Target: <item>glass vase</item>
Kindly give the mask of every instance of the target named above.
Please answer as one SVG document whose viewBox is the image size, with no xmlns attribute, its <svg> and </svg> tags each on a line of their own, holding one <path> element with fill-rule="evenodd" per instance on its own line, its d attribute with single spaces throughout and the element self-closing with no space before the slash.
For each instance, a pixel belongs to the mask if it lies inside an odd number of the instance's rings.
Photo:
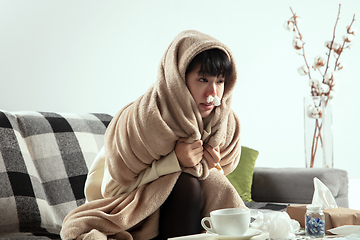
<svg viewBox="0 0 360 240">
<path fill-rule="evenodd" d="M 324 168 L 333 168 L 334 165 L 333 160 L 333 142 L 332 119 L 332 105 L 331 101 L 328 97 L 322 96 L 310 96 L 304 98 L 304 127 L 305 149 L 305 163 L 307 168 L 321 167 Z"/>
</svg>

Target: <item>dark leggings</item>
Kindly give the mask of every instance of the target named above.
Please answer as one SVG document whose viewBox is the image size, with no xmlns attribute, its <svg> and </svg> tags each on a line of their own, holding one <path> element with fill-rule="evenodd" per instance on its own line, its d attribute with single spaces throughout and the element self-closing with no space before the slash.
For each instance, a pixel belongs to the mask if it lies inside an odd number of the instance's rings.
<svg viewBox="0 0 360 240">
<path fill-rule="evenodd" d="M 159 235 L 154 239 L 159 240 L 168 239 L 168 238 L 201 233 L 202 232 L 200 211 L 201 197 L 201 186 L 199 180 L 195 177 L 186 173 L 182 173 L 168 198 L 160 208 Z"/>
</svg>

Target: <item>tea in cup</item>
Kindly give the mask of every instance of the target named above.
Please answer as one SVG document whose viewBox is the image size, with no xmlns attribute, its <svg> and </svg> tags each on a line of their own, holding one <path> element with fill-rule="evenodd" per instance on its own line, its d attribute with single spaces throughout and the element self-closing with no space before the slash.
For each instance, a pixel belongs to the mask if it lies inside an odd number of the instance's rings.
<svg viewBox="0 0 360 240">
<path fill-rule="evenodd" d="M 245 234 L 249 227 L 250 223 L 250 209 L 230 208 L 225 209 L 221 209 L 210 212 L 210 217 L 205 217 L 201 220 L 201 224 L 204 229 L 211 233 L 220 235 L 224 235 L 241 236 Z M 205 224 L 207 221 L 210 227 Z"/>
</svg>

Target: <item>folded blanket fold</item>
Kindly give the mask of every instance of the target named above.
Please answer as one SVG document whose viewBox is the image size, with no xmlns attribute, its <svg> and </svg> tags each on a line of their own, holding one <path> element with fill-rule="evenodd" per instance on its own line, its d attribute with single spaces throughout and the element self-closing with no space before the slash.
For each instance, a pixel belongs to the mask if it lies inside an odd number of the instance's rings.
<svg viewBox="0 0 360 240">
<path fill-rule="evenodd" d="M 186 85 L 185 76 L 186 69 L 191 60 L 199 53 L 209 48 L 219 48 L 227 54 L 233 66 L 234 71 L 230 79 L 226 80 L 225 89 L 221 105 L 215 108 L 210 116 L 211 120 L 211 135 L 203 141 L 213 147 L 220 147 L 221 159 L 220 163 L 226 175 L 234 170 L 239 160 L 241 148 L 240 143 L 240 126 L 239 119 L 230 107 L 231 103 L 231 95 L 237 78 L 235 61 L 231 52 L 227 47 L 212 37 L 199 32 L 190 30 L 180 33 L 169 46 L 161 61 L 156 83 L 150 87 L 146 93 L 117 113 L 109 125 L 105 135 L 105 163 L 112 178 L 119 184 L 125 186 L 136 180 L 137 176 L 154 162 L 173 151 L 177 140 L 181 138 L 187 138 L 189 143 L 201 139 L 204 129 L 204 124 L 196 104 Z M 80 239 L 97 235 L 101 233 L 116 239 L 149 239 L 155 237 L 158 232 L 159 209 L 171 192 L 181 172 L 177 172 L 163 176 L 152 182 L 141 186 L 134 191 L 109 198 L 101 199 L 90 202 L 74 210 L 65 218 L 61 235 L 63 239 Z M 210 170 L 204 158 L 198 165 L 192 168 L 181 169 L 199 178 L 202 188 L 202 215 L 208 215 L 211 210 L 227 207 L 245 207 L 240 197 L 225 176 L 215 169 Z"/>
</svg>

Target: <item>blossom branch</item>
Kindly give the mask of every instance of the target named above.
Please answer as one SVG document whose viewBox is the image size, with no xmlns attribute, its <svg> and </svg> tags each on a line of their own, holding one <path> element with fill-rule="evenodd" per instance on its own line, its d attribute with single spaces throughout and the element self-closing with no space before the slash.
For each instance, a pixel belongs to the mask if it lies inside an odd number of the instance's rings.
<svg viewBox="0 0 360 240">
<path fill-rule="evenodd" d="M 331 56 L 331 52 L 333 49 L 334 42 L 335 40 L 336 30 L 339 18 L 340 18 L 341 6 L 341 4 L 339 4 L 338 14 L 336 20 L 333 31 L 333 37 L 331 41 L 329 50 L 327 62 L 325 70 L 323 77 L 323 82 L 325 82 L 325 81 L 324 77 L 327 72 L 329 67 L 330 57 Z M 337 59 L 340 57 L 340 53 L 339 56 Z M 336 64 L 335 65 L 336 67 Z"/>
<path fill-rule="evenodd" d="M 293 45 L 296 50 L 297 54 L 302 55 L 305 63 L 302 67 L 298 68 L 299 73 L 304 76 L 308 75 L 310 83 L 310 91 L 312 96 L 318 96 L 320 100 L 317 104 L 314 97 L 314 106 L 310 105 L 307 110 L 308 117 L 315 119 L 315 128 L 312 141 L 311 154 L 311 160 L 310 167 L 313 167 L 316 153 L 318 149 L 318 143 L 322 146 L 323 142 L 322 135 L 322 117 L 321 102 L 325 99 L 324 107 L 326 108 L 329 100 L 333 98 L 333 88 L 335 84 L 335 74 L 344 67 L 343 63 L 339 61 L 340 57 L 345 49 L 350 48 L 349 44 L 353 41 L 356 30 L 352 27 L 355 20 L 355 13 L 349 26 L 347 26 L 347 31 L 343 38 L 343 44 L 335 43 L 336 31 L 340 17 L 341 9 L 341 4 L 339 4 L 337 16 L 334 27 L 331 41 L 327 41 L 325 45 L 328 49 L 327 60 L 320 56 L 315 58 L 314 66 L 310 67 L 306 58 L 303 37 L 299 29 L 300 17 L 296 15 L 291 7 L 290 8 L 292 16 L 289 20 L 285 22 L 285 27 L 294 33 Z M 316 79 L 312 79 L 310 71 L 318 71 L 322 78 L 322 82 Z M 333 72 L 330 71 L 330 63 L 332 52 L 334 53 L 335 66 Z M 320 69 L 325 66 L 324 72 Z"/>
<path fill-rule="evenodd" d="M 335 64 L 334 71 L 337 70 L 338 66 L 338 63 L 340 56 L 345 48 L 345 46 L 347 42 L 347 39 L 344 39 L 343 43 L 336 59 Z M 352 32 L 349 30 L 352 29 L 352 26 L 355 20 L 356 20 L 355 15 L 354 13 L 353 18 L 350 24 L 347 29 L 347 33 L 350 34 L 354 35 L 355 33 L 354 31 Z M 340 14 L 340 10 L 339 8 L 339 12 Z M 346 47 L 347 48 L 349 48 L 349 46 Z"/>
<path fill-rule="evenodd" d="M 302 43 L 301 50 L 302 48 L 302 55 L 304 59 L 304 61 L 308 70 L 307 73 L 307 74 L 311 80 L 311 77 L 310 68 L 305 55 L 305 47 L 304 49 L 305 41 L 304 43 L 303 38 L 298 26 L 296 18 L 298 18 L 298 17 L 293 11 L 291 7 L 290 8 L 290 9 L 293 15 L 294 21 L 294 23 L 295 29 L 292 31 L 296 31 L 298 33 L 299 37 L 299 39 Z"/>
</svg>

